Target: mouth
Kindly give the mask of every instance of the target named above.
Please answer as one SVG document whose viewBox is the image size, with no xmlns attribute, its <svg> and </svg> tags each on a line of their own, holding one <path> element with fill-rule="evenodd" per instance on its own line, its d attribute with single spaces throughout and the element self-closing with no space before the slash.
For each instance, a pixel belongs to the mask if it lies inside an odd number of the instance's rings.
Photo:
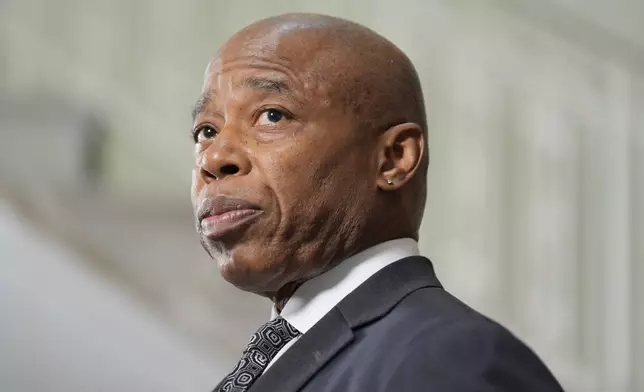
<svg viewBox="0 0 644 392">
<path fill-rule="evenodd" d="M 204 236 L 215 240 L 220 239 L 226 235 L 244 228 L 250 223 L 261 215 L 264 212 L 256 206 L 249 203 L 243 200 L 219 196 L 213 199 L 205 201 L 199 210 L 198 217 L 201 230 Z"/>
</svg>

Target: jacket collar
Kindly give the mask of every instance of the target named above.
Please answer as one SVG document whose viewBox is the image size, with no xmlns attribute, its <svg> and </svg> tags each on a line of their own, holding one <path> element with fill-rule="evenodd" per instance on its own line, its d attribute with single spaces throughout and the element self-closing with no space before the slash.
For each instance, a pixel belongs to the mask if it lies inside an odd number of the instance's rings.
<svg viewBox="0 0 644 392">
<path fill-rule="evenodd" d="M 420 256 L 413 256 L 398 261 L 379 271 L 346 297 L 307 332 L 263 375 L 251 387 L 250 392 L 271 392 L 275 391 L 294 392 L 300 388 L 337 354 L 350 345 L 354 338 L 354 332 L 366 324 L 384 316 L 408 295 L 419 289 L 427 287 L 442 287 L 435 274 L 431 261 Z"/>
</svg>

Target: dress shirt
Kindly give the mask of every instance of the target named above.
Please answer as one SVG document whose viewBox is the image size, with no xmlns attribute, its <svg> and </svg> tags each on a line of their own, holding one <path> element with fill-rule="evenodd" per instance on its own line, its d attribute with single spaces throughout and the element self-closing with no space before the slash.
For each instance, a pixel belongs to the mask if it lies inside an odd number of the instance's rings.
<svg viewBox="0 0 644 392">
<path fill-rule="evenodd" d="M 420 255 L 417 242 L 410 238 L 402 238 L 381 243 L 356 254 L 345 260 L 330 270 L 303 283 L 286 303 L 281 313 L 278 313 L 274 306 L 272 310 L 272 319 L 280 315 L 300 332 L 304 334 L 344 298 L 373 275 L 390 264 L 407 257 Z M 287 350 L 300 338 L 298 336 L 282 348 L 268 365 L 265 371 Z"/>
</svg>

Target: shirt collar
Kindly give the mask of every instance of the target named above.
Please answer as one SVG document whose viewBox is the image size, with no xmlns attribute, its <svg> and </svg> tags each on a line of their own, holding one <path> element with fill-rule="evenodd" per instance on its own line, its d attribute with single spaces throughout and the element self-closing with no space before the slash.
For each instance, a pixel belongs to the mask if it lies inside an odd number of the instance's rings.
<svg viewBox="0 0 644 392">
<path fill-rule="evenodd" d="M 342 262 L 330 270 L 303 283 L 295 292 L 285 305 L 282 312 L 278 314 L 274 306 L 272 312 L 272 319 L 280 315 L 299 331 L 304 334 L 345 297 L 353 291 L 374 274 L 390 264 L 406 257 L 420 255 L 417 242 L 410 238 L 402 238 L 381 243 L 356 254 Z"/>
</svg>

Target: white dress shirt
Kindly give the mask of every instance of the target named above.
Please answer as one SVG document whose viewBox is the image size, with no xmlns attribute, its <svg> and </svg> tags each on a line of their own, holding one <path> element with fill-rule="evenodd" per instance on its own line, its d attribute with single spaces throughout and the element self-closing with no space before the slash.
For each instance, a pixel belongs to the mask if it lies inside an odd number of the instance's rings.
<svg viewBox="0 0 644 392">
<path fill-rule="evenodd" d="M 305 282 L 299 287 L 285 305 L 281 313 L 278 313 L 274 306 L 272 312 L 272 319 L 280 315 L 300 332 L 304 334 L 344 298 L 373 275 L 385 267 L 401 259 L 420 254 L 417 242 L 410 238 L 403 238 L 389 241 L 382 243 L 358 253 L 342 262 L 327 272 Z M 294 344 L 300 337 L 293 339 L 282 348 L 268 365 L 266 369 L 270 368 L 280 356 Z"/>
</svg>

